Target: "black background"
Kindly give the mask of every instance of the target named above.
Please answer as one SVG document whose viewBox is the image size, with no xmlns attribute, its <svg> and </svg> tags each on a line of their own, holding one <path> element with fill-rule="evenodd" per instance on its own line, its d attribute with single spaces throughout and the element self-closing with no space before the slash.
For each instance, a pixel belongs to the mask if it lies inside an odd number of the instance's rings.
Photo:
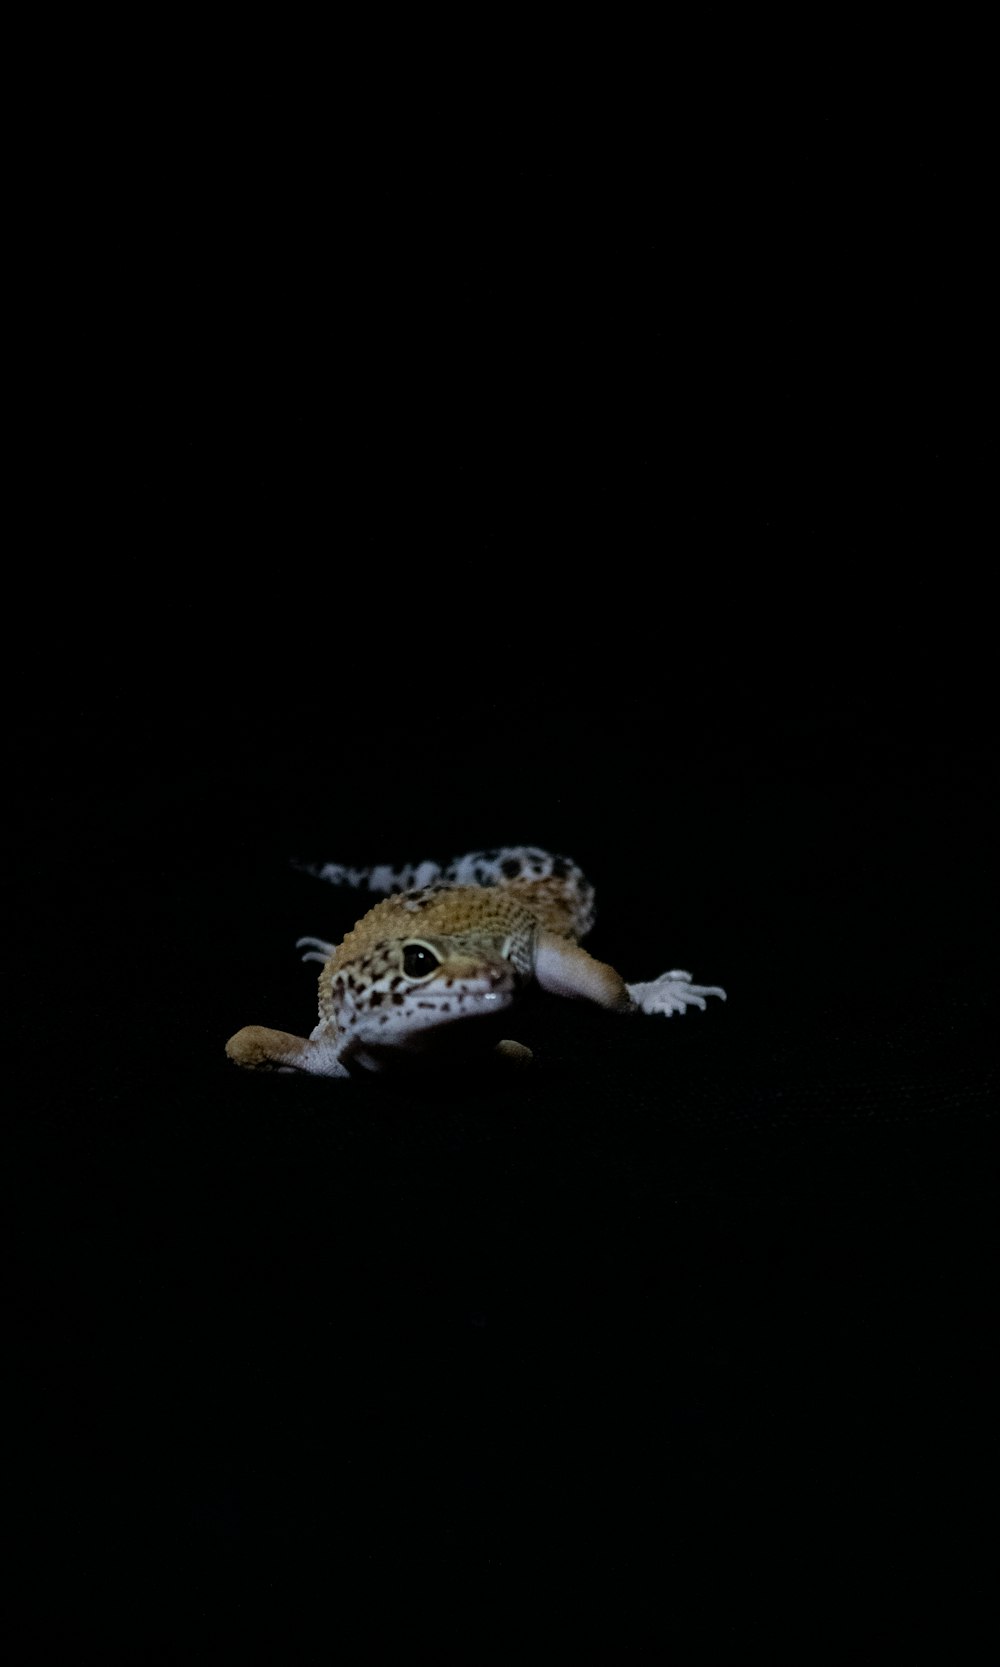
<svg viewBox="0 0 1000 1667">
<path fill-rule="evenodd" d="M 820 98 L 813 107 L 608 128 L 598 116 L 487 139 L 370 127 L 350 142 L 306 121 L 277 137 L 262 112 L 180 143 L 181 115 L 152 141 L 115 122 L 84 164 L 64 153 L 39 291 L 38 487 L 24 603 L 13 610 L 15 826 L 10 1057 L 17 1451 L 30 1475 L 15 1516 L 38 1657 L 144 1660 L 408 1659 L 701 1660 L 892 1660 L 919 1636 L 975 1660 L 987 1571 L 975 1519 L 989 1509 L 993 1026 L 990 529 L 981 522 L 984 235 L 977 129 L 929 106 L 887 115 Z M 391 1086 L 239 1074 L 222 1049 L 242 1023 L 310 1029 L 316 982 L 293 943 L 350 927 L 355 900 L 294 870 L 290 858 L 403 862 L 511 842 L 571 853 L 598 888 L 593 951 L 636 980 L 678 964 L 729 989 L 727 1005 L 642 1024 L 546 1000 L 513 1029 L 537 1055 L 516 1083 Z"/>
</svg>

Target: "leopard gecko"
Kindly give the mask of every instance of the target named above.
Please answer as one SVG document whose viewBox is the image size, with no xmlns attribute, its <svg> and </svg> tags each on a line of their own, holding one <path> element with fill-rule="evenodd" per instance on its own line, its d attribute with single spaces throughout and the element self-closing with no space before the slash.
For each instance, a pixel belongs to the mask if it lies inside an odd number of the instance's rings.
<svg viewBox="0 0 1000 1667">
<path fill-rule="evenodd" d="M 225 1044 L 228 1057 L 244 1068 L 347 1077 L 354 1066 L 377 1072 L 402 1060 L 445 1053 L 464 1043 L 514 1063 L 527 1063 L 532 1051 L 497 1034 L 497 1024 L 532 984 L 560 997 L 588 1000 L 615 1012 L 672 1015 L 693 1004 L 704 1010 L 708 995 L 726 999 L 722 988 L 692 984 L 687 971 L 668 971 L 649 982 L 627 984 L 616 970 L 592 957 L 578 942 L 594 924 L 593 889 L 573 860 L 528 847 L 508 847 L 465 855 L 444 866 L 429 861 L 396 869 L 383 866 L 355 869 L 335 864 L 311 865 L 307 871 L 332 884 L 384 895 L 337 945 L 312 937 L 297 940 L 305 961 L 319 961 L 319 1021 L 308 1038 L 255 1025 L 242 1028 Z"/>
</svg>

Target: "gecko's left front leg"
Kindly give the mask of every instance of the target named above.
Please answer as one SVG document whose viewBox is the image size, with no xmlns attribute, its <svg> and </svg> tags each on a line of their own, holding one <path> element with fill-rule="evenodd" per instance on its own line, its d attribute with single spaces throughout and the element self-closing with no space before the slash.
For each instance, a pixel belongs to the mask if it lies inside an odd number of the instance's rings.
<svg viewBox="0 0 1000 1667">
<path fill-rule="evenodd" d="M 544 931 L 537 941 L 535 956 L 535 975 L 540 986 L 547 991 L 573 999 L 586 999 L 617 1012 L 641 1011 L 668 1015 L 686 1010 L 689 1005 L 706 1006 L 705 996 L 714 995 L 725 1000 L 725 992 L 721 988 L 697 986 L 690 983 L 690 974 L 679 971 L 669 972 L 650 982 L 628 985 L 611 965 L 598 961 L 579 945 Z"/>
<path fill-rule="evenodd" d="M 660 1013 L 669 1016 L 675 1012 L 684 1013 L 689 1005 L 694 1005 L 703 1010 L 707 1007 L 706 997 L 714 996 L 724 1001 L 727 999 L 725 989 L 713 986 L 698 986 L 690 982 L 691 974 L 680 969 L 664 973 L 654 980 L 628 986 L 630 993 L 641 1011 L 648 1013 Z"/>
</svg>

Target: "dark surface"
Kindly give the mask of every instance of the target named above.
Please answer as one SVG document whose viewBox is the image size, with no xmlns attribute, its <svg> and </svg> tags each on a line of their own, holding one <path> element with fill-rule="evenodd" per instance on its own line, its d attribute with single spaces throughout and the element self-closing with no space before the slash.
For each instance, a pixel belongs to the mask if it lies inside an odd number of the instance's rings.
<svg viewBox="0 0 1000 1667">
<path fill-rule="evenodd" d="M 980 451 L 961 370 L 977 266 L 967 175 L 930 130 L 866 153 L 855 130 L 819 116 L 743 174 L 742 152 L 701 160 L 680 205 L 660 172 L 528 156 L 435 172 L 430 202 L 394 171 L 395 228 L 344 273 L 328 250 L 247 268 L 238 193 L 226 220 L 178 218 L 170 265 L 148 278 L 152 220 L 112 207 L 90 234 L 121 290 L 95 283 L 111 365 L 70 444 L 73 512 L 108 549 L 64 574 L 49 664 L 14 728 L 19 842 L 13 887 L 11 1156 L 17 1445 L 31 1479 L 15 1505 L 38 1656 L 134 1661 L 356 1659 L 402 1637 L 403 1659 L 596 1660 L 816 1661 L 900 1659 L 916 1637 L 977 1660 L 987 1572 L 976 1519 L 991 1512 L 995 1032 L 993 745 L 986 704 L 993 655 L 973 495 Z M 536 1048 L 535 1067 L 509 1084 L 343 1084 L 236 1072 L 222 1048 L 242 1023 L 311 1027 L 316 971 L 297 962 L 296 936 L 342 934 L 360 910 L 289 865 L 296 855 L 359 863 L 440 857 L 504 842 L 533 842 L 576 856 L 598 889 L 593 951 L 636 980 L 678 964 L 730 993 L 706 1013 L 630 1023 L 544 1000 L 510 1031 Z M 725 211 L 697 238 L 708 182 L 721 180 Z"/>
</svg>

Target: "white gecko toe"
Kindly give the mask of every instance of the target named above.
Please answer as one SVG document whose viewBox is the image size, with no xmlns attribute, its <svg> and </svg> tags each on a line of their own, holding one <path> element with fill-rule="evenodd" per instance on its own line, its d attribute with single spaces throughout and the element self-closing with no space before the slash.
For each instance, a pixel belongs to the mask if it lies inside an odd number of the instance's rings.
<svg viewBox="0 0 1000 1667">
<path fill-rule="evenodd" d="M 649 982 L 627 985 L 629 993 L 642 1012 L 668 1015 L 685 1012 L 688 1006 L 694 1005 L 704 1010 L 707 1005 L 705 997 L 714 996 L 726 1001 L 726 992 L 719 987 L 694 985 L 690 982 L 691 973 L 676 968 Z"/>
<path fill-rule="evenodd" d="M 335 946 L 323 940 L 313 937 L 302 937 L 296 941 L 296 948 L 308 950 L 300 957 L 303 962 L 315 961 L 324 964 L 333 953 Z"/>
</svg>

